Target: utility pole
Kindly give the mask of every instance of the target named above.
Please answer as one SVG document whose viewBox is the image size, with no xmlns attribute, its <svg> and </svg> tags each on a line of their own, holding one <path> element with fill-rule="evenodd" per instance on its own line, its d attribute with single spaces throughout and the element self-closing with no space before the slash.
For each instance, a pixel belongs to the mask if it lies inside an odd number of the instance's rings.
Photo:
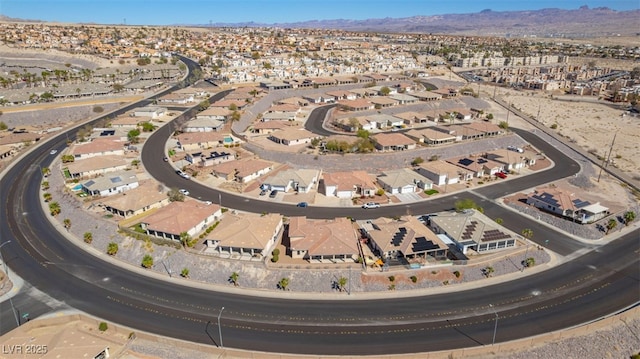
<svg viewBox="0 0 640 359">
<path fill-rule="evenodd" d="M 489 304 L 489 306 L 493 309 L 495 316 L 495 321 L 493 337 L 492 341 L 492 345 L 496 344 L 495 343 L 495 340 L 497 331 L 498 319 L 498 315 L 495 309 L 492 304 Z"/>
<path fill-rule="evenodd" d="M 603 156 L 603 162 L 600 169 L 598 177 L 597 182 L 600 182 L 601 175 L 603 170 L 604 166 L 609 162 L 612 151 L 617 134 L 617 131 L 614 135 L 610 148 L 608 156 L 605 159 Z"/>
<path fill-rule="evenodd" d="M 222 337 L 221 327 L 220 320 L 222 313 L 225 308 L 223 307 L 222 307 L 219 313 L 217 320 L 219 331 L 220 348 L 224 348 L 223 344 Z"/>
</svg>

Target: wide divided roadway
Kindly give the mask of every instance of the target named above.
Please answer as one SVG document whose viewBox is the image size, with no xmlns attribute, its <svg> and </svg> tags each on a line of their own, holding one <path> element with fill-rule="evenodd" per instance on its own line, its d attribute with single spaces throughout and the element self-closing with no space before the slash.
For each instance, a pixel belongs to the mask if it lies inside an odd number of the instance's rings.
<svg viewBox="0 0 640 359">
<path fill-rule="evenodd" d="M 491 344 L 496 310 L 500 318 L 496 342 L 520 338 L 577 325 L 638 303 L 638 281 L 640 277 L 638 229 L 622 238 L 563 265 L 516 281 L 501 283 L 466 291 L 427 295 L 428 291 L 410 292 L 395 292 L 386 299 L 370 300 L 366 293 L 358 293 L 335 300 L 294 300 L 298 293 L 268 293 L 268 297 L 247 295 L 255 292 L 231 289 L 223 290 L 193 288 L 147 276 L 92 255 L 69 240 L 53 226 L 42 209 L 39 192 L 41 177 L 38 166 L 50 165 L 49 147 L 33 150 L 6 173 L 0 184 L 0 238 L 11 243 L 3 247 L 3 256 L 10 268 L 32 285 L 67 305 L 108 320 L 142 330 L 181 339 L 219 346 L 216 319 L 221 307 L 225 307 L 221 320 L 225 346 L 272 352 L 327 354 L 384 354 L 429 351 Z M 312 207 L 303 209 L 221 193 L 223 206 L 260 212 L 277 212 L 290 215 L 303 213 L 309 217 L 330 218 L 350 215 L 357 218 L 406 213 L 407 205 L 391 206 L 373 210 Z M 195 196 L 214 201 L 220 192 L 180 178 L 162 160 L 165 138 L 160 149 L 145 145 L 142 155 L 146 167 L 153 176 L 171 186 L 189 188 Z M 452 196 L 447 204 L 443 200 L 420 203 L 410 209 L 412 213 L 426 213 L 452 207 Z M 4 301 L 0 309 L 2 330 L 11 318 Z M 498 184 L 527 188 L 523 177 Z M 555 173 L 562 158 L 545 148 L 545 153 L 556 162 Z M 164 125 L 150 140 L 161 137 L 172 127 Z M 530 226 L 538 236 L 541 227 L 533 221 Z M 573 241 L 557 233 L 557 241 Z M 465 192 L 453 196 L 465 197 Z M 394 298 L 405 294 L 411 297 Z"/>
</svg>

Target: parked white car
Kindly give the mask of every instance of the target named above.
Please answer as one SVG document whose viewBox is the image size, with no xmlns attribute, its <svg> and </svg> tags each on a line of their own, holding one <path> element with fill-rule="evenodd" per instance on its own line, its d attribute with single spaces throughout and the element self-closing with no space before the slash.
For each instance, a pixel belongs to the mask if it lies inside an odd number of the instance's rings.
<svg viewBox="0 0 640 359">
<path fill-rule="evenodd" d="M 381 204 L 373 202 L 369 202 L 362 205 L 362 208 L 367 209 L 379 208 Z"/>
<path fill-rule="evenodd" d="M 185 179 L 189 179 L 191 177 L 188 174 L 180 170 L 177 170 L 176 173 L 181 177 Z"/>
<path fill-rule="evenodd" d="M 180 189 L 179 192 L 184 195 L 187 196 L 191 193 L 188 190 L 184 189 Z"/>
</svg>

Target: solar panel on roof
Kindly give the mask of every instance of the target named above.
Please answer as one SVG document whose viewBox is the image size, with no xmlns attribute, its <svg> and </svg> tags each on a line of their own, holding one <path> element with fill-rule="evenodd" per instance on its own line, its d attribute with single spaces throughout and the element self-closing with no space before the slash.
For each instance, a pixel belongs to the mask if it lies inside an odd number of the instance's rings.
<svg viewBox="0 0 640 359">
<path fill-rule="evenodd" d="M 119 177 L 111 177 L 110 180 L 112 183 L 117 183 L 122 182 L 122 179 Z"/>
<path fill-rule="evenodd" d="M 419 237 L 417 238 L 416 238 L 414 243 L 412 247 L 413 251 L 416 252 L 428 251 L 429 250 L 438 249 L 439 247 L 430 240 L 428 240 L 424 237 Z"/>
<path fill-rule="evenodd" d="M 587 201 L 583 201 L 579 199 L 576 199 L 572 201 L 577 208 L 581 208 L 590 205 L 591 203 Z"/>
<path fill-rule="evenodd" d="M 467 166 L 473 163 L 474 163 L 474 161 L 470 159 L 466 158 L 458 160 L 460 161 L 457 162 L 463 165 L 463 166 Z"/>
<path fill-rule="evenodd" d="M 92 180 L 89 180 L 89 181 L 85 183 L 85 187 L 89 187 L 93 185 L 94 184 L 96 183 Z"/>
</svg>

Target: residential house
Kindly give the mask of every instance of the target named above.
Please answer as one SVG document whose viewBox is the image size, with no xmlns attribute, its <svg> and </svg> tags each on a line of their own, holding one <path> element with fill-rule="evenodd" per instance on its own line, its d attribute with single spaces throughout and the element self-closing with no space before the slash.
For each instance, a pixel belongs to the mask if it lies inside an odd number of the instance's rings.
<svg viewBox="0 0 640 359">
<path fill-rule="evenodd" d="M 135 188 L 139 186 L 139 182 L 134 171 L 116 171 L 118 172 L 109 173 L 104 176 L 95 178 L 87 181 L 81 184 L 83 192 L 91 196 L 111 196 Z"/>
<path fill-rule="evenodd" d="M 503 165 L 497 162 L 488 159 L 483 157 L 471 155 L 472 156 L 466 156 L 451 158 L 445 160 L 450 163 L 458 166 L 474 173 L 474 177 L 481 177 L 485 175 L 493 176 L 498 172 L 502 171 Z"/>
<path fill-rule="evenodd" d="M 185 132 L 174 137 L 177 139 L 177 147 L 187 151 L 191 151 L 201 149 L 205 149 L 219 147 L 226 145 L 233 145 L 240 142 L 229 133 L 213 132 Z"/>
<path fill-rule="evenodd" d="M 280 144 L 291 146 L 310 143 L 313 139 L 318 137 L 316 134 L 306 130 L 297 128 L 288 128 L 281 130 L 272 132 L 268 138 L 273 141 Z"/>
<path fill-rule="evenodd" d="M 375 147 L 380 151 L 401 151 L 414 149 L 416 146 L 416 142 L 410 138 L 400 133 L 380 133 L 371 137 L 375 142 Z"/>
<path fill-rule="evenodd" d="M 412 92 L 411 96 L 417 98 L 421 101 L 437 101 L 441 100 L 443 96 L 439 94 L 433 92 L 427 91 L 420 91 L 418 92 Z"/>
<path fill-rule="evenodd" d="M 473 130 L 482 132 L 485 135 L 482 137 L 490 137 L 497 136 L 504 133 L 504 130 L 497 125 L 484 121 L 480 122 L 474 122 L 467 124 L 463 125 L 464 127 L 473 129 Z"/>
<path fill-rule="evenodd" d="M 134 109 L 133 113 L 135 117 L 148 117 L 152 119 L 157 119 L 166 114 L 167 113 L 167 109 L 162 107 L 152 106 L 145 106 L 147 107 L 142 107 Z"/>
<path fill-rule="evenodd" d="M 118 128 L 94 128 L 91 133 L 89 140 L 91 141 L 98 138 L 108 138 L 116 140 L 124 141 L 128 141 L 128 133 L 130 129 L 122 127 Z"/>
<path fill-rule="evenodd" d="M 246 183 L 268 173 L 273 170 L 273 164 L 268 161 L 249 159 L 240 160 L 227 162 L 216 165 L 212 168 L 212 173 L 217 176 L 226 180 L 239 182 L 242 183 Z"/>
<path fill-rule="evenodd" d="M 425 129 L 412 129 L 404 133 L 408 137 L 417 141 L 423 143 L 430 145 L 436 145 L 452 143 L 456 141 L 456 137 L 452 135 L 439 131 L 428 128 Z"/>
<path fill-rule="evenodd" d="M 461 168 L 457 166 L 442 160 L 438 160 L 434 161 L 430 161 L 419 164 L 415 170 L 433 182 L 435 185 L 440 186 L 451 184 L 455 184 L 461 181 L 466 181 L 473 178 L 473 172 Z"/>
<path fill-rule="evenodd" d="M 369 102 L 373 104 L 376 109 L 382 108 L 386 108 L 398 105 L 399 103 L 398 101 L 389 97 L 373 97 L 368 99 Z"/>
<path fill-rule="evenodd" d="M 182 127 L 182 132 L 205 132 L 220 131 L 224 127 L 224 123 L 222 120 L 203 118 L 197 118 L 187 121 Z"/>
<path fill-rule="evenodd" d="M 178 201 L 173 202 L 142 219 L 140 223 L 142 229 L 149 235 L 165 239 L 180 241 L 182 233 L 186 233 L 192 238 L 194 238 L 218 221 L 222 215 L 221 206 L 214 204 L 207 204 L 196 200 L 186 199 L 184 202 Z"/>
<path fill-rule="evenodd" d="M 420 258 L 426 260 L 446 259 L 448 251 L 448 247 L 435 233 L 413 216 L 403 216 L 398 220 L 382 217 L 368 223 L 363 227 L 373 252 L 387 260 L 394 260 L 399 258 L 412 259 L 416 259 Z"/>
<path fill-rule="evenodd" d="M 547 212 L 553 213 L 560 216 L 582 224 L 591 223 L 610 215 L 609 208 L 602 206 L 597 202 L 592 204 L 588 201 L 577 198 L 575 194 L 561 188 L 549 186 L 537 189 L 532 194 L 527 197 L 527 203 Z"/>
<path fill-rule="evenodd" d="M 220 107 L 210 107 L 202 111 L 197 113 L 195 116 L 196 119 L 204 119 L 213 120 L 226 121 L 231 113 L 231 111 L 226 108 Z"/>
<path fill-rule="evenodd" d="M 283 220 L 281 214 L 271 213 L 263 215 L 249 213 L 243 214 L 226 213 L 224 218 L 213 231 L 205 237 L 205 241 L 207 248 L 204 253 L 209 253 L 212 251 L 220 255 L 227 255 L 232 258 L 238 255 L 241 259 L 262 258 L 267 257 L 275 246 L 280 236 L 283 225 Z"/>
<path fill-rule="evenodd" d="M 271 190 L 276 190 L 282 192 L 286 192 L 292 190 L 298 193 L 308 193 L 318 182 L 320 171 L 316 169 L 285 169 L 274 174 L 264 179 L 262 186 L 265 186 Z"/>
<path fill-rule="evenodd" d="M 342 217 L 329 220 L 310 220 L 305 217 L 296 216 L 290 218 L 287 232 L 288 236 L 288 241 L 287 252 L 294 258 L 298 258 L 305 259 L 309 261 L 328 262 L 350 262 L 359 257 L 359 251 L 357 242 L 359 237 L 350 220 Z"/>
<path fill-rule="evenodd" d="M 196 165 L 200 167 L 206 167 L 211 166 L 222 163 L 232 161 L 236 159 L 236 152 L 232 150 L 226 149 L 218 151 L 202 150 L 197 150 L 188 152 L 185 156 L 185 160 L 190 163 Z"/>
<path fill-rule="evenodd" d="M 110 138 L 97 138 L 89 142 L 79 143 L 74 144 L 69 150 L 69 154 L 74 156 L 76 160 L 108 155 L 123 156 L 125 153 L 125 146 L 126 142 Z"/>
<path fill-rule="evenodd" d="M 421 124 L 426 123 L 428 122 L 427 115 L 412 111 L 409 111 L 400 113 L 392 115 L 402 120 L 404 124 L 409 125 L 416 123 L 420 123 Z"/>
<path fill-rule="evenodd" d="M 158 104 L 175 105 L 187 105 L 191 104 L 195 102 L 194 95 L 186 93 L 169 93 L 158 98 Z"/>
<path fill-rule="evenodd" d="M 257 134 L 269 134 L 276 131 L 285 129 L 292 126 L 292 122 L 285 120 L 272 120 L 264 122 L 260 121 L 252 124 L 250 128 L 250 132 Z"/>
<path fill-rule="evenodd" d="M 336 90 L 334 91 L 329 91 L 325 93 L 329 96 L 330 96 L 334 97 L 336 101 L 345 100 L 354 100 L 358 99 L 356 94 L 349 91 L 343 90 Z"/>
<path fill-rule="evenodd" d="M 355 197 L 373 197 L 378 189 L 371 177 L 364 171 L 354 171 L 350 172 L 345 172 L 323 173 L 323 176 L 320 187 L 322 192 L 325 196 L 330 196 L 349 199 Z"/>
<path fill-rule="evenodd" d="M 158 189 L 158 184 L 152 181 L 141 182 L 139 186 L 125 192 L 102 199 L 99 203 L 106 211 L 124 218 L 128 218 L 142 214 L 148 211 L 166 206 L 170 203 L 168 195 L 163 191 Z"/>
<path fill-rule="evenodd" d="M 433 185 L 432 181 L 413 170 L 406 168 L 391 170 L 387 170 L 377 177 L 377 181 L 386 192 L 393 195 L 396 194 L 413 193 L 431 189 Z"/>
<path fill-rule="evenodd" d="M 404 94 L 397 94 L 389 96 L 389 98 L 395 101 L 399 104 L 402 105 L 406 105 L 413 104 L 417 102 L 418 102 L 418 98 L 415 97 L 410 95 Z"/>
<path fill-rule="evenodd" d="M 145 122 L 146 118 L 136 117 L 131 113 L 127 115 L 122 115 L 117 117 L 109 122 L 110 127 L 116 129 L 121 128 L 132 129 L 137 127 L 141 122 Z M 150 121 L 151 119 L 149 116 L 148 118 Z"/>
<path fill-rule="evenodd" d="M 65 178 L 70 179 L 88 178 L 112 172 L 125 170 L 130 164 L 130 162 L 122 156 L 110 155 L 106 155 L 104 156 L 97 156 L 92 158 L 80 159 L 73 162 L 63 163 L 62 166 L 62 171 Z"/>
<path fill-rule="evenodd" d="M 361 111 L 372 110 L 376 107 L 372 103 L 367 100 L 361 99 L 354 100 L 342 100 L 338 101 L 339 106 L 344 109 L 350 111 Z"/>
<path fill-rule="evenodd" d="M 498 163 L 502 164 L 502 171 L 507 172 L 513 171 L 518 171 L 523 168 L 526 167 L 528 162 L 523 153 L 516 152 L 506 149 L 497 149 L 483 154 L 483 157 Z"/>
<path fill-rule="evenodd" d="M 476 210 L 469 209 L 461 213 L 449 212 L 437 213 L 437 216 L 429 216 L 429 227 L 437 234 L 443 234 L 453 241 L 458 249 L 464 254 L 468 254 L 470 250 L 480 253 L 514 247 L 516 244 L 516 235 Z"/>
</svg>

